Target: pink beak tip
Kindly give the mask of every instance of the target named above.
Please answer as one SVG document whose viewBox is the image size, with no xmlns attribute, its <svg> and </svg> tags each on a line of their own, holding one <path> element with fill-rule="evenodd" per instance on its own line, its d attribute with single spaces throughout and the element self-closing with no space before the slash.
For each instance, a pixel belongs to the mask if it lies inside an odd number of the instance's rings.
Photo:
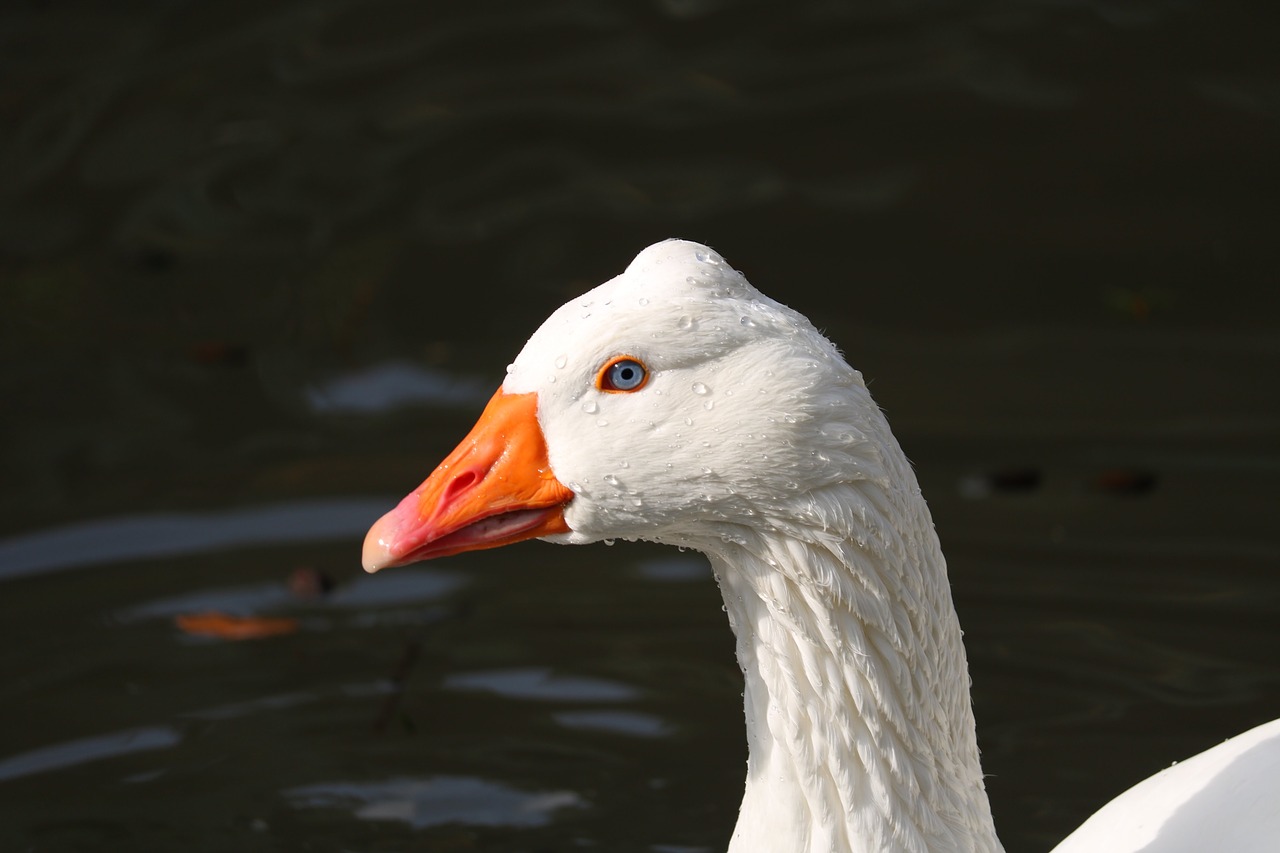
<svg viewBox="0 0 1280 853">
<path fill-rule="evenodd" d="M 389 540 L 392 526 L 391 519 L 393 513 L 389 513 L 378 520 L 369 530 L 364 541 L 362 551 L 362 564 L 365 571 L 369 573 L 374 573 L 395 563 L 395 558 Z"/>
</svg>

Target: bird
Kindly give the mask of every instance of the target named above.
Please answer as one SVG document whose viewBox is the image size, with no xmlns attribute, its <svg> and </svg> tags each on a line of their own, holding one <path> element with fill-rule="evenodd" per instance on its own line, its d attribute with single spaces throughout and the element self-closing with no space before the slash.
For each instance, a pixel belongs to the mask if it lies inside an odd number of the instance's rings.
<svg viewBox="0 0 1280 853">
<path fill-rule="evenodd" d="M 698 551 L 707 556 L 723 597 L 744 681 L 744 707 L 749 753 L 745 791 L 728 853 L 1000 852 L 979 757 L 966 655 L 940 543 L 913 469 L 859 373 L 806 317 L 761 293 L 709 246 L 674 238 L 644 248 L 622 273 L 557 309 L 527 340 L 473 429 L 424 481 L 370 528 L 361 555 L 367 571 L 537 538 L 562 545 L 639 539 Z M 1059 853 L 1280 850 L 1280 725 L 1277 719 L 1161 772 L 1117 797 L 1054 849 Z"/>
</svg>

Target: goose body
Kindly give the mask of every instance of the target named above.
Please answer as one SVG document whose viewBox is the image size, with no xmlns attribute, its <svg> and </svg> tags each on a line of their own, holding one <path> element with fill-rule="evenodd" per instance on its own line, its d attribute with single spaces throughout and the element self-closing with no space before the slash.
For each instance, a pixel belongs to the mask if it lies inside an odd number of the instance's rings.
<svg viewBox="0 0 1280 853">
<path fill-rule="evenodd" d="M 912 470 L 860 376 L 803 316 L 761 294 L 708 247 L 674 239 L 647 248 L 618 276 L 557 310 L 527 342 L 473 431 L 427 480 L 369 530 L 363 559 L 368 570 L 533 538 L 574 545 L 616 538 L 641 539 L 696 549 L 708 556 L 724 597 L 743 678 L 749 761 L 744 798 L 729 853 L 999 851 L 979 761 L 964 648 L 938 540 Z M 1060 851 L 1280 850 L 1280 720 L 1161 773 L 1114 801 L 1061 845 Z M 1159 847 L 1174 839 L 1166 830 L 1189 820 L 1236 841 L 1232 847 Z M 1248 798 L 1223 793 L 1245 787 Z"/>
</svg>

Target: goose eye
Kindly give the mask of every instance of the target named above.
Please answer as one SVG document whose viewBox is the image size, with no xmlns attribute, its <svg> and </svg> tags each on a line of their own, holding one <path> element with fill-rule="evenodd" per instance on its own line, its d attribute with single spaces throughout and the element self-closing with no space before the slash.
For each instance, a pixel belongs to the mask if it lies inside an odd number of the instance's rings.
<svg viewBox="0 0 1280 853">
<path fill-rule="evenodd" d="M 635 392 L 645 385 L 648 377 L 648 371 L 644 364 L 632 357 L 622 356 L 612 360 L 603 367 L 597 377 L 596 386 L 605 392 Z"/>
</svg>

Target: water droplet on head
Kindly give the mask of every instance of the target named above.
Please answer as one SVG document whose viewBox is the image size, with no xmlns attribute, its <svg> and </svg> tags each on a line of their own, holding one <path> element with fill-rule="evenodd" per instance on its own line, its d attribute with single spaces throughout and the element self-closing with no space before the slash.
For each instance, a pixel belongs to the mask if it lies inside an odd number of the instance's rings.
<svg viewBox="0 0 1280 853">
<path fill-rule="evenodd" d="M 684 420 L 684 424 L 687 426 L 692 426 L 693 422 L 691 418 L 689 417 L 685 417 Z"/>
<path fill-rule="evenodd" d="M 609 422 L 606 418 L 601 418 L 596 421 L 598 427 L 604 427 L 608 426 Z"/>
<path fill-rule="evenodd" d="M 708 410 L 712 410 L 714 407 L 714 401 L 710 400 L 706 400 L 703 405 L 704 409 Z"/>
<path fill-rule="evenodd" d="M 645 297 L 641 297 L 637 300 L 639 305 L 644 306 L 649 304 L 649 299 Z"/>
<path fill-rule="evenodd" d="M 603 544 L 607 546 L 613 546 L 616 540 L 612 539 L 603 539 Z"/>
<path fill-rule="evenodd" d="M 618 478 L 614 475 L 610 473 L 611 474 L 605 474 L 602 478 L 604 482 L 610 485 L 616 486 L 619 482 Z"/>
<path fill-rule="evenodd" d="M 691 387 L 693 392 L 698 395 L 704 395 L 708 394 L 710 389 L 703 382 L 694 382 Z"/>
<path fill-rule="evenodd" d="M 677 320 L 677 327 L 682 330 L 689 330 L 695 327 L 695 322 L 691 316 L 683 315 Z"/>
<path fill-rule="evenodd" d="M 506 374 L 510 374 L 514 373 L 516 369 L 516 365 L 513 363 L 511 363 L 506 366 Z"/>
<path fill-rule="evenodd" d="M 696 252 L 695 255 L 696 261 L 704 263 L 707 261 L 707 257 L 705 253 L 700 252 Z"/>
<path fill-rule="evenodd" d="M 582 408 L 583 411 L 589 414 L 595 414 L 598 410 L 598 404 L 593 400 L 588 400 L 583 403 Z"/>
<path fill-rule="evenodd" d="M 745 315 L 740 318 L 740 324 L 745 327 L 754 327 L 756 326 L 755 322 Z"/>
<path fill-rule="evenodd" d="M 555 360 L 554 364 L 557 369 L 562 369 L 566 366 L 567 362 L 567 355 L 561 353 Z"/>
</svg>

